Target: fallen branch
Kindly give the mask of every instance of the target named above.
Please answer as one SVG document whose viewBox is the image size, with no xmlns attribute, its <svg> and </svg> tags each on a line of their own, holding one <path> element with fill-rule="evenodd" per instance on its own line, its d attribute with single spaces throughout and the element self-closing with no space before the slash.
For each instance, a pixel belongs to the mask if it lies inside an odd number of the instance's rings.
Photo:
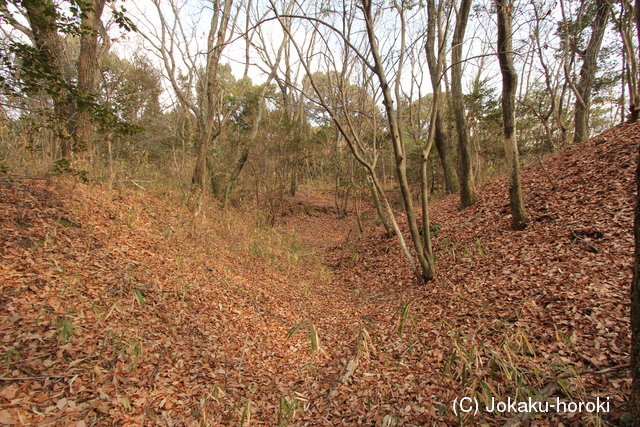
<svg viewBox="0 0 640 427">
<path fill-rule="evenodd" d="M 155 365 L 155 367 L 150 376 L 148 382 L 150 382 L 150 383 L 154 381 L 157 374 L 160 366 L 162 362 L 161 361 L 157 361 L 159 362 Z"/>
<path fill-rule="evenodd" d="M 337 380 L 330 390 L 328 396 L 329 399 L 333 399 L 337 392 L 338 388 L 341 384 L 347 384 L 350 378 L 356 370 L 358 366 L 358 357 L 350 360 L 345 367 L 341 376 L 339 380 Z"/>
<path fill-rule="evenodd" d="M 1 177 L 0 180 L 10 181 L 19 180 L 35 180 L 50 181 L 51 177 L 44 178 L 32 177 L 24 177 L 16 176 L 14 177 Z"/>
<path fill-rule="evenodd" d="M 0 377 L 0 381 L 22 381 L 29 380 L 48 379 L 52 378 L 55 379 L 75 377 L 79 375 L 77 374 L 71 374 L 67 375 L 46 375 L 42 376 L 24 377 Z"/>
</svg>

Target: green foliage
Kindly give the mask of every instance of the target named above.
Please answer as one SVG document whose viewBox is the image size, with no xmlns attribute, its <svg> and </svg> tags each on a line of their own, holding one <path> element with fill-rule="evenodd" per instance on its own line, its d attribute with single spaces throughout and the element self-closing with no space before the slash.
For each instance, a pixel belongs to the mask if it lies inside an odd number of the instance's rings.
<svg viewBox="0 0 640 427">
<path fill-rule="evenodd" d="M 18 10 L 24 10 L 28 16 L 29 30 L 34 33 L 33 44 L 24 42 L 17 38 L 8 38 L 0 44 L 0 95 L 4 96 L 9 106 L 18 109 L 22 117 L 39 116 L 43 128 L 51 130 L 56 136 L 75 151 L 83 151 L 87 148 L 81 145 L 75 135 L 75 121 L 79 112 L 89 112 L 93 122 L 102 130 L 124 135 L 130 135 L 140 131 L 138 127 L 121 119 L 119 112 L 104 104 L 95 93 L 84 93 L 78 86 L 77 71 L 73 56 L 73 49 L 61 47 L 65 45 L 79 45 L 78 38 L 85 35 L 97 36 L 97 31 L 81 22 L 93 8 L 92 2 L 81 0 L 70 0 L 59 3 L 47 0 L 34 0 L 27 3 L 16 1 L 12 2 Z M 114 19 L 123 30 L 134 30 L 135 26 L 124 13 L 124 8 L 119 11 L 113 8 Z M 0 15 L 0 20 L 10 25 L 19 21 L 8 12 Z M 34 107 L 35 100 L 42 101 L 39 107 Z M 53 101 L 53 105 L 45 101 L 47 98 Z M 44 44 L 43 39 L 50 40 Z M 57 50 L 65 50 L 64 54 Z M 61 173 L 59 169 L 53 173 Z"/>
<path fill-rule="evenodd" d="M 75 332 L 71 316 L 67 315 L 62 315 L 55 320 L 56 328 L 54 334 L 59 344 L 66 344 L 71 337 L 74 336 Z"/>
<path fill-rule="evenodd" d="M 305 320 L 291 328 L 287 334 L 286 339 L 290 339 L 301 327 L 308 324 L 309 326 L 309 335 L 311 350 L 313 354 L 320 349 L 319 344 L 319 337 L 316 329 L 314 323 L 310 320 Z"/>
<path fill-rule="evenodd" d="M 9 368 L 12 362 L 19 359 L 20 358 L 20 354 L 19 353 L 13 346 L 9 347 L 5 346 L 2 346 L 4 350 L 2 357 L 6 364 L 7 368 Z"/>
<path fill-rule="evenodd" d="M 242 413 L 240 421 L 240 427 L 247 425 L 251 422 L 251 400 L 247 399 L 244 404 Z"/>
<path fill-rule="evenodd" d="M 278 426 L 283 427 L 287 426 L 291 422 L 293 421 L 296 413 L 299 409 L 298 401 L 294 398 L 288 397 L 280 397 L 277 413 Z"/>
<path fill-rule="evenodd" d="M 406 302 L 399 307 L 394 314 L 392 318 L 392 322 L 398 315 L 399 319 L 399 322 L 397 330 L 398 336 L 402 336 L 402 335 L 405 330 L 405 327 L 408 321 L 411 327 L 410 332 L 412 331 L 415 326 L 415 318 L 411 314 L 411 302 Z"/>
<path fill-rule="evenodd" d="M 448 378 L 460 384 L 462 391 L 461 395 L 477 399 L 481 406 L 491 406 L 492 398 L 496 401 L 505 401 L 508 397 L 516 401 L 526 401 L 529 397 L 535 400 L 541 397 L 541 391 L 550 379 L 554 380 L 568 398 L 575 401 L 587 401 L 578 371 L 575 366 L 569 365 L 556 352 L 542 359 L 527 330 L 500 324 L 497 330 L 478 330 L 471 336 L 464 336 L 458 331 L 452 331 L 453 350 L 449 359 L 444 366 L 442 372 Z M 556 340 L 562 349 L 572 349 L 573 345 L 567 336 L 556 330 Z M 474 422 L 473 414 L 459 414 L 461 425 Z M 499 332 L 499 341 L 488 340 L 483 334 L 494 335 Z M 569 377 L 577 380 L 568 381 Z"/>
<path fill-rule="evenodd" d="M 143 294 L 141 290 L 136 288 L 133 290 L 135 298 L 141 308 L 145 306 L 145 299 Z"/>
</svg>

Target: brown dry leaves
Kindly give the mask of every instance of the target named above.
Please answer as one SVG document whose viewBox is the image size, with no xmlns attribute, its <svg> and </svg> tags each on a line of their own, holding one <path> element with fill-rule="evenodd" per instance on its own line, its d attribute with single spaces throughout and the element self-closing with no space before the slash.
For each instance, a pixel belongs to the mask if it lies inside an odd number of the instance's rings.
<svg viewBox="0 0 640 427">
<path fill-rule="evenodd" d="M 108 191 L 102 186 L 59 182 L 54 184 L 0 181 L 0 285 L 2 289 L 0 312 L 0 423 L 12 425 L 239 425 L 244 411 L 250 411 L 250 425 L 437 425 L 458 425 L 449 404 L 472 388 L 460 378 L 460 349 L 476 351 L 475 375 L 505 398 L 519 392 L 504 373 L 490 379 L 482 363 L 488 361 L 486 348 L 501 353 L 525 336 L 534 352 L 514 351 L 514 361 L 532 387 L 542 388 L 552 375 L 562 375 L 552 365 L 574 368 L 584 373 L 579 380 L 565 374 L 570 390 L 583 390 L 571 398 L 611 398 L 612 410 L 604 419 L 613 423 L 625 407 L 629 386 L 628 371 L 618 367 L 629 362 L 628 292 L 633 256 L 634 171 L 640 134 L 638 126 L 625 125 L 543 161 L 551 182 L 538 162 L 523 169 L 523 187 L 532 225 L 523 232 L 511 231 L 505 177 L 498 177 L 481 188 L 481 202 L 459 213 L 457 195 L 432 204 L 432 218 L 441 228 L 436 238 L 438 276 L 424 288 L 416 285 L 396 244 L 373 229 L 359 237 L 352 215 L 342 220 L 327 212 L 333 203 L 330 197 L 308 194 L 293 203 L 282 231 L 307 238 L 332 269 L 332 280 L 322 280 L 304 263 L 294 272 L 257 258 L 241 214 L 217 212 L 214 219 L 194 218 L 178 204 L 137 190 Z M 287 330 L 305 319 L 313 322 L 319 333 L 322 351 L 312 356 L 305 328 L 286 341 Z M 589 421 L 586 414 L 552 414 L 533 421 L 534 425 L 583 425 Z M 500 426 L 508 417 L 485 413 L 477 422 Z M 355 358 L 359 365 L 348 381 L 340 382 Z M 314 209 L 294 211 L 297 202 Z M 591 373 L 614 367 L 602 375 Z"/>
</svg>

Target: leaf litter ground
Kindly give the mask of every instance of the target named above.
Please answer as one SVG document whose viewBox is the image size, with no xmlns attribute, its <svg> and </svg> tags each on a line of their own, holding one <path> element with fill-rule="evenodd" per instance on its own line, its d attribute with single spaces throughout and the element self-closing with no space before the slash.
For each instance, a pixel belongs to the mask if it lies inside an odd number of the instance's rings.
<svg viewBox="0 0 640 427">
<path fill-rule="evenodd" d="M 481 202 L 461 212 L 455 195 L 431 204 L 438 276 L 426 286 L 417 286 L 395 241 L 373 226 L 373 210 L 364 208 L 366 231 L 359 234 L 353 214 L 341 219 L 334 213 L 332 196 L 310 191 L 290 200 L 277 230 L 256 229 L 247 218 L 232 212 L 217 212 L 210 218 L 192 216 L 179 205 L 141 191 L 125 189 L 110 191 L 102 185 L 0 181 L 1 297 L 0 423 L 11 425 L 436 425 L 503 425 L 515 413 L 499 412 L 456 417 L 451 402 L 469 395 L 482 402 L 524 400 L 557 379 L 558 388 L 551 398 L 569 402 L 609 402 L 607 413 L 550 411 L 533 417 L 530 425 L 615 425 L 627 403 L 629 388 L 629 291 L 633 258 L 634 177 L 640 132 L 638 125 L 622 125 L 586 142 L 523 168 L 523 189 L 532 224 L 525 231 L 511 231 L 505 176 L 496 177 L 480 188 Z M 288 340 L 286 332 L 306 319 L 312 323 L 320 337 L 320 349 L 311 354 L 308 322 Z"/>
</svg>

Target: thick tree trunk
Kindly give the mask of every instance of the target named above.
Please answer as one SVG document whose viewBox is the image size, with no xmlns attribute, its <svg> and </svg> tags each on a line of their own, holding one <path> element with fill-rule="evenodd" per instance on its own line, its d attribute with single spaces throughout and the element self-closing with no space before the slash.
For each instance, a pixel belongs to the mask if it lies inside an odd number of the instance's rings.
<svg viewBox="0 0 640 427">
<path fill-rule="evenodd" d="M 503 116 L 504 147 L 508 169 L 509 193 L 513 228 L 520 231 L 528 226 L 528 217 L 523 200 L 520 182 L 519 159 L 516 132 L 515 99 L 517 87 L 517 73 L 513 64 L 511 12 L 513 3 L 509 0 L 496 0 L 498 29 L 498 54 L 503 80 L 502 102 Z"/>
<path fill-rule="evenodd" d="M 36 48 L 42 55 L 43 66 L 48 68 L 49 73 L 60 82 L 66 82 L 69 73 L 67 69 L 69 64 L 66 51 L 61 37 L 57 31 L 57 24 L 55 20 L 55 15 L 51 10 L 56 8 L 52 3 L 44 2 L 26 1 L 22 3 L 33 34 L 33 42 Z M 73 112 L 73 106 L 65 90 L 62 86 L 52 98 L 54 105 L 54 126 L 57 142 L 60 148 L 62 158 L 71 161 L 72 148 L 69 130 L 69 125 Z"/>
<path fill-rule="evenodd" d="M 460 209 L 464 209 L 476 203 L 480 199 L 475 187 L 472 166 L 472 150 L 468 125 L 466 116 L 462 90 L 462 45 L 471 7 L 472 0 L 462 0 L 458 14 L 452 44 L 451 87 L 452 101 L 458 138 L 459 172 L 458 177 L 460 181 Z"/>
<path fill-rule="evenodd" d="M 640 420 L 640 151 L 639 149 L 638 164 L 636 172 L 637 194 L 634 229 L 635 239 L 635 258 L 631 291 L 631 355 L 630 359 L 632 379 L 632 385 L 629 408 L 632 415 L 632 419 L 636 420 L 635 425 L 639 425 L 638 420 Z"/>
<path fill-rule="evenodd" d="M 78 62 L 78 89 L 85 102 L 78 103 L 77 110 L 75 134 L 77 141 L 78 147 L 86 152 L 90 161 L 92 160 L 92 151 L 93 125 L 91 119 L 92 116 L 90 107 L 85 101 L 93 101 L 96 83 L 96 78 L 99 71 L 98 52 L 98 30 L 101 26 L 101 17 L 106 0 L 94 0 L 92 3 L 92 10 L 85 10 L 86 17 L 82 20 L 82 24 L 84 31 L 81 36 L 80 43 L 80 52 Z"/>
<path fill-rule="evenodd" d="M 575 122 L 574 143 L 585 141 L 589 138 L 589 121 L 590 99 L 597 66 L 597 59 L 600 49 L 607 24 L 609 14 L 611 7 L 608 0 L 597 0 L 598 7 L 595 18 L 591 27 L 592 31 L 589 43 L 584 53 L 580 77 L 577 87 L 575 110 Z"/>
</svg>

